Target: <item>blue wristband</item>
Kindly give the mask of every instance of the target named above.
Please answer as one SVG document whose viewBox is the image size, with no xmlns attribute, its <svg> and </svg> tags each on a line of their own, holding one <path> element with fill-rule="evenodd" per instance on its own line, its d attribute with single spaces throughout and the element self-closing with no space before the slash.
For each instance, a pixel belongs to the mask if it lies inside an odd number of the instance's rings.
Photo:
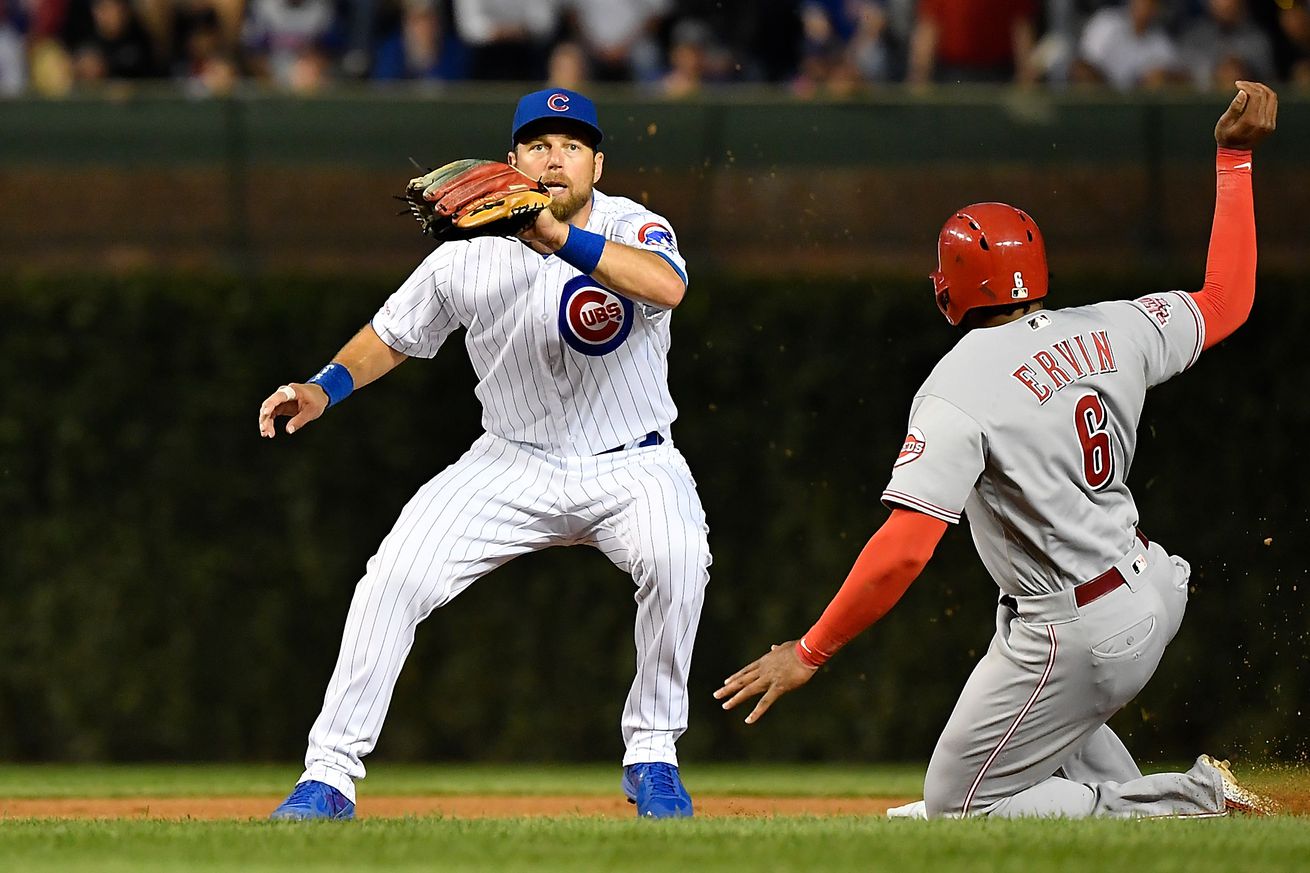
<svg viewBox="0 0 1310 873">
<path fill-rule="evenodd" d="M 602 255 L 606 240 L 604 236 L 571 226 L 564 245 L 555 253 L 560 259 L 574 267 L 584 274 L 589 275 L 594 272 Z"/>
<path fill-rule="evenodd" d="M 332 362 L 325 366 L 316 374 L 308 380 L 308 384 L 315 384 L 320 386 L 328 396 L 329 408 L 347 397 L 354 389 L 353 379 L 347 367 L 336 362 Z"/>
</svg>

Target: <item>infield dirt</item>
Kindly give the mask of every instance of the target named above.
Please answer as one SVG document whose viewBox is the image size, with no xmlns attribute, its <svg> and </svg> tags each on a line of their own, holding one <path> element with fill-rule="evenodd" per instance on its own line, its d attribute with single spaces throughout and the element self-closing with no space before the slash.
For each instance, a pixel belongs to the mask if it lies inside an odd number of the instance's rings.
<svg viewBox="0 0 1310 873">
<path fill-rule="evenodd" d="M 0 818 L 83 818 L 203 820 L 265 818 L 282 798 L 278 797 L 133 797 L 129 798 L 28 798 L 0 800 Z M 437 815 L 455 818 L 494 818 L 579 816 L 613 818 L 633 818 L 635 809 L 621 797 L 576 795 L 524 796 L 482 795 L 450 796 L 372 796 L 361 799 L 359 818 L 388 818 Z M 792 816 L 883 815 L 889 807 L 909 802 L 910 798 L 897 799 L 877 798 L 706 796 L 696 799 L 696 816 L 712 818 Z"/>
<path fill-rule="evenodd" d="M 238 797 L 21 798 L 0 800 L 0 820 L 16 818 L 94 819 L 237 820 L 265 818 L 282 798 Z M 438 816 L 464 819 L 575 816 L 609 818 L 633 818 L 634 808 L 621 797 L 585 795 L 510 796 L 506 795 L 382 796 L 363 797 L 358 818 L 399 818 L 409 816 Z M 702 796 L 695 801 L 698 818 L 753 818 L 777 816 L 883 816 L 890 807 L 910 802 L 913 798 L 869 798 L 730 796 Z M 1310 793 L 1274 792 L 1285 814 L 1310 815 Z"/>
</svg>

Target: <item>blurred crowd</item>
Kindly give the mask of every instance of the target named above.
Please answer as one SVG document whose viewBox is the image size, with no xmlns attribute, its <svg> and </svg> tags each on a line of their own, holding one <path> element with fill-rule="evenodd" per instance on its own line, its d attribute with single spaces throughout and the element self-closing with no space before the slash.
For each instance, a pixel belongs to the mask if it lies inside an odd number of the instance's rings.
<svg viewBox="0 0 1310 873">
<path fill-rule="evenodd" d="M 803 97 L 843 97 L 892 82 L 925 89 L 936 83 L 1011 82 L 1023 86 L 1227 89 L 1235 78 L 1251 78 L 1310 90 L 1310 11 L 1303 0 L 654 0 L 59 0 L 0 0 L 0 95 L 59 95 L 138 80 L 172 80 L 193 95 L 227 94 L 238 88 L 268 88 L 309 94 L 339 82 L 414 80 L 511 80 L 580 88 L 594 82 L 628 82 L 674 99 L 739 82 L 772 83 Z"/>
</svg>

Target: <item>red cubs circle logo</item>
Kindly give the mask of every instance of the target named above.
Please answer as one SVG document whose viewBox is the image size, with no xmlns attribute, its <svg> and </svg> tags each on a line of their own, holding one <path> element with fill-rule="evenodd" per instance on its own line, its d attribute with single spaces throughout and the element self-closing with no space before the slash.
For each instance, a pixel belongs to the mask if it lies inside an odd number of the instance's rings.
<svg viewBox="0 0 1310 873">
<path fill-rule="evenodd" d="M 911 427 L 895 462 L 896 467 L 912 462 L 922 455 L 926 447 L 926 440 L 921 430 L 916 427 Z"/>
<path fill-rule="evenodd" d="M 568 112 L 570 99 L 568 95 L 561 93 L 554 93 L 547 99 L 546 104 L 552 111 L 561 112 Z"/>
<path fill-rule="evenodd" d="M 631 330 L 635 306 L 631 301 L 602 286 L 589 276 L 577 276 L 565 285 L 561 298 L 559 317 L 559 327 L 561 335 L 567 344 L 576 351 L 589 356 L 600 356 L 615 350 L 625 341 Z"/>
<path fill-rule="evenodd" d="M 569 323 L 575 333 L 584 341 L 597 344 L 606 342 L 622 329 L 624 318 L 623 308 L 611 294 L 596 288 L 588 288 L 580 291 L 571 300 L 568 312 Z"/>
</svg>

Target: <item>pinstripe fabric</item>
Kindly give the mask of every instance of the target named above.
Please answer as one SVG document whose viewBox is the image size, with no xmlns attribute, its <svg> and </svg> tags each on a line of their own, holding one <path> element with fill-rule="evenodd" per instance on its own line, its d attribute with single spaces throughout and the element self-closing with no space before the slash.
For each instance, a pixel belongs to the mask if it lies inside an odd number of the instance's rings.
<svg viewBox="0 0 1310 873">
<path fill-rule="evenodd" d="M 597 456 L 567 458 L 484 434 L 462 458 L 422 487 L 407 505 L 368 566 L 351 603 L 339 655 L 320 714 L 311 731 L 304 777 L 330 783 L 354 799 L 353 781 L 366 773 L 361 760 L 376 745 L 395 685 L 419 623 L 483 575 L 516 556 L 555 545 L 586 544 L 599 549 L 634 582 L 636 674 L 621 716 L 626 764 L 647 761 L 677 762 L 675 743 L 688 723 L 687 677 L 710 564 L 705 517 L 691 474 L 681 454 L 669 443 Z"/>
<path fill-rule="evenodd" d="M 677 762 L 675 743 L 688 724 L 686 682 L 710 564 L 705 518 L 689 468 L 667 437 L 676 411 L 667 387 L 670 312 L 620 299 L 554 257 L 543 258 L 515 240 L 485 239 L 443 245 L 424 261 L 376 314 L 371 325 L 384 342 L 407 355 L 430 358 L 459 326 L 466 328 L 465 344 L 476 373 L 486 432 L 460 459 L 417 491 L 369 563 L 351 602 L 338 660 L 311 733 L 303 778 L 330 783 L 354 800 L 354 780 L 365 776 L 362 760 L 377 742 L 396 682 L 421 621 L 489 571 L 519 555 L 555 545 L 587 544 L 600 550 L 634 579 L 636 672 L 621 718 L 626 764 L 653 761 Z M 634 202 L 596 193 L 587 230 L 658 253 L 685 279 L 687 270 L 667 222 Z M 665 435 L 665 444 L 599 454 L 618 446 L 630 446 L 653 430 Z"/>
<path fill-rule="evenodd" d="M 406 355 L 430 358 L 457 327 L 466 327 L 465 344 L 479 382 L 475 392 L 483 407 L 483 429 L 506 439 L 534 444 L 561 455 L 595 454 L 653 431 L 666 430 L 678 414 L 667 387 L 667 353 L 671 343 L 670 312 L 642 304 L 633 304 L 630 331 L 614 350 L 598 355 L 577 350 L 561 333 L 561 308 L 569 281 L 581 279 L 577 270 L 553 256 L 542 257 L 514 239 L 486 238 L 442 245 L 427 258 L 376 314 L 371 324 L 384 342 Z M 668 222 L 630 199 L 596 193 L 586 229 L 622 243 L 660 253 L 685 279 L 686 267 Z"/>
</svg>

